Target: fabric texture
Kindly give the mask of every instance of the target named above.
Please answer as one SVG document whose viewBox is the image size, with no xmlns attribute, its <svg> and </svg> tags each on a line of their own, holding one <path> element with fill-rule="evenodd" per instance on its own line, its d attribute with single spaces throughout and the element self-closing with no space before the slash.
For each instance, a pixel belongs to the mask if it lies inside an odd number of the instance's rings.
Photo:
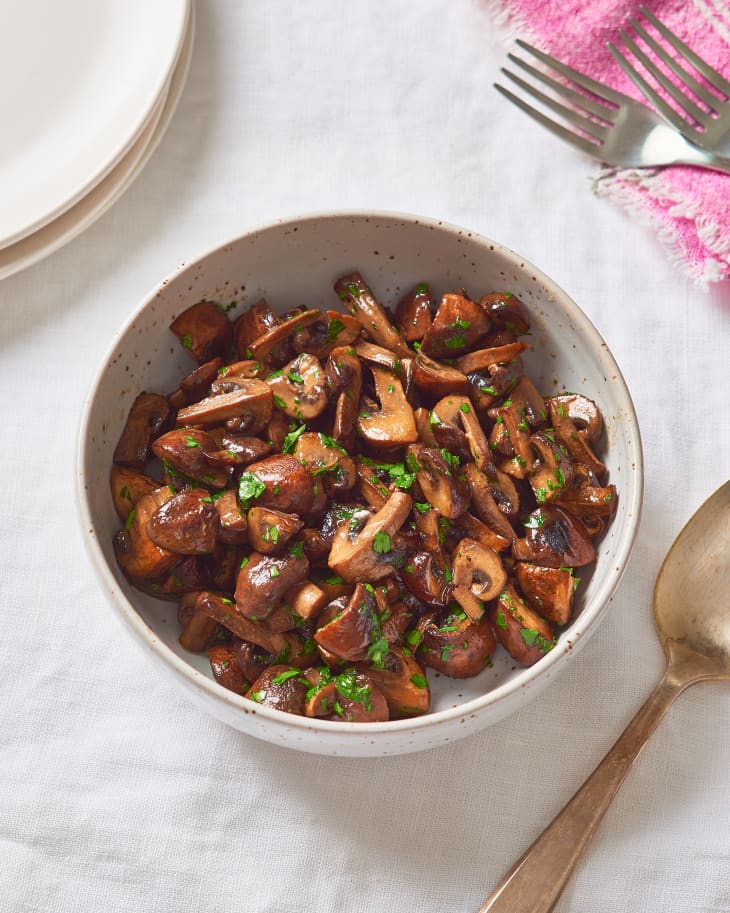
<svg viewBox="0 0 730 913">
<path fill-rule="evenodd" d="M 653 171 L 604 168 L 595 181 L 596 192 L 625 206 L 634 217 L 653 227 L 679 269 L 703 286 L 730 276 L 730 180 L 727 175 L 696 168 L 676 166 Z M 639 0 L 603 0 L 589 4 L 580 0 L 491 0 L 489 4 L 507 39 L 521 36 L 578 70 L 627 95 L 647 103 L 628 76 L 619 67 L 606 45 L 609 40 L 621 48 L 619 29 L 625 28 L 631 15 L 646 25 L 639 11 Z M 726 78 L 730 77 L 730 7 L 722 0 L 654 0 L 645 4 L 661 21 Z M 646 30 L 658 37 L 651 24 Z M 673 104 L 660 86 L 662 97 Z"/>
<path fill-rule="evenodd" d="M 652 589 L 661 560 L 687 518 L 728 476 L 727 366 L 730 349 L 730 283 L 716 283 L 706 294 L 669 264 L 655 237 L 624 211 L 589 192 L 593 165 L 530 124 L 491 87 L 505 58 L 493 19 L 481 0 L 320 0 L 316 2 L 201 0 L 191 71 L 180 105 L 159 148 L 132 187 L 92 228 L 34 268 L 0 282 L 0 390 L 2 394 L 0 553 L 0 913 L 383 913 L 472 913 L 593 769 L 660 678 L 664 664 L 651 617 Z M 499 724 L 441 749 L 397 758 L 353 760 L 303 755 L 243 736 L 200 711 L 159 674 L 114 617 L 88 560 L 74 504 L 76 435 L 83 400 L 114 336 L 149 290 L 184 261 L 260 224 L 301 213 L 354 208 L 400 210 L 455 222 L 517 250 L 561 285 L 592 320 L 615 355 L 634 398 L 646 455 L 643 519 L 630 567 L 600 627 L 545 693 Z M 680 698 L 641 755 L 567 887 L 555 913 L 730 913 L 730 683 L 699 684 Z"/>
</svg>

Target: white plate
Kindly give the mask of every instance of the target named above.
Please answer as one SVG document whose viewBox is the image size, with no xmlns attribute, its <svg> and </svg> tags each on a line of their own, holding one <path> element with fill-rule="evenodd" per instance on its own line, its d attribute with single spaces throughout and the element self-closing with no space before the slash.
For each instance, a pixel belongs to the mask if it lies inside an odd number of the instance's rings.
<svg viewBox="0 0 730 913">
<path fill-rule="evenodd" d="M 51 221 L 85 195 L 120 161 L 140 136 L 154 112 L 179 57 L 188 22 L 191 0 L 63 0 L 25 0 L 4 5 L 0 36 L 0 83 L 4 88 L 0 96 L 0 200 L 0 248 L 9 245 Z"/>
<path fill-rule="evenodd" d="M 186 79 L 192 54 L 195 25 L 194 13 L 192 9 L 189 24 L 176 68 L 143 132 L 123 159 L 93 190 L 59 217 L 39 230 L 0 251 L 0 280 L 32 265 L 62 247 L 86 229 L 114 204 L 137 177 L 155 150 L 164 135 L 179 101 Z"/>
</svg>

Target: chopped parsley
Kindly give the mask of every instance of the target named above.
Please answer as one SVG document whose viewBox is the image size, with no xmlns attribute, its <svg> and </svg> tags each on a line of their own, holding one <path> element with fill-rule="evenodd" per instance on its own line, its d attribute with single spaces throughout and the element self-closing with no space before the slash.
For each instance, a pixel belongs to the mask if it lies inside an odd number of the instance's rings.
<svg viewBox="0 0 730 913">
<path fill-rule="evenodd" d="M 299 427 L 285 435 L 282 449 L 282 453 L 289 454 L 293 453 L 297 441 L 306 430 L 306 424 L 299 425 Z"/>
<path fill-rule="evenodd" d="M 383 530 L 379 530 L 373 537 L 372 546 L 373 551 L 380 554 L 386 554 L 391 551 L 391 539 L 389 534 Z"/>
<path fill-rule="evenodd" d="M 410 677 L 410 682 L 420 689 L 424 689 L 428 688 L 428 682 L 425 676 L 421 674 L 415 674 Z"/>
<path fill-rule="evenodd" d="M 247 508 L 251 502 L 260 496 L 266 489 L 266 485 L 251 472 L 244 472 L 239 479 L 238 495 L 243 507 Z"/>
<path fill-rule="evenodd" d="M 282 672 L 273 677 L 272 682 L 273 684 L 280 685 L 284 683 L 288 680 L 300 674 L 300 669 L 290 669 Z"/>
</svg>

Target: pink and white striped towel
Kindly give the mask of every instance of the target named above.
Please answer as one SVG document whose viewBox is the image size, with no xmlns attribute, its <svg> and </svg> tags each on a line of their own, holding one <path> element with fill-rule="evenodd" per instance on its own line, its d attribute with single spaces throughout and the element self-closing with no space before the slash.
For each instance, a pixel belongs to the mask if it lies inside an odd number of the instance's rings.
<svg viewBox="0 0 730 913">
<path fill-rule="evenodd" d="M 703 286 L 730 278 L 730 175 L 688 167 L 675 166 L 656 170 L 602 169 L 594 183 L 598 195 L 619 201 L 639 220 L 652 226 L 680 269 Z M 641 19 L 639 9 L 642 0 L 486 0 L 508 41 L 521 36 L 577 69 L 626 94 L 643 101 L 639 92 L 615 62 L 606 46 L 609 40 L 617 42 L 618 32 L 632 15 Z M 647 0 L 643 4 L 711 65 L 730 79 L 730 7 L 722 0 Z"/>
</svg>

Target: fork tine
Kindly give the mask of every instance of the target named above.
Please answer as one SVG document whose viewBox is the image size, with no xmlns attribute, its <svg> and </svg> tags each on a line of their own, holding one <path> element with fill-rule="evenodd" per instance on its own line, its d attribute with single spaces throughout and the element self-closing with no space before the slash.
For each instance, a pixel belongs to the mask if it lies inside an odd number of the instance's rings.
<svg viewBox="0 0 730 913">
<path fill-rule="evenodd" d="M 529 44 L 521 39 L 517 39 L 516 44 L 559 73 L 598 97 L 620 106 L 628 100 L 626 96 L 585 75 Z"/>
<path fill-rule="evenodd" d="M 666 76 L 622 28 L 619 34 L 630 51 L 654 77 L 657 81 L 675 101 L 693 120 L 698 125 L 703 125 L 706 113 L 690 99 L 673 83 Z M 637 23 L 629 18 L 629 23 L 638 32 L 640 28 Z"/>
<path fill-rule="evenodd" d="M 568 143 L 595 157 L 600 157 L 599 152 L 600 147 L 588 141 L 552 120 L 499 84 L 495 82 L 494 87 L 509 100 L 552 133 Z"/>
<path fill-rule="evenodd" d="M 717 113 L 716 109 L 719 99 L 695 79 L 695 77 L 686 70 L 635 20 L 629 20 L 637 33 L 652 50 L 695 96 L 699 98 L 713 111 Z"/>
<path fill-rule="evenodd" d="M 556 93 L 569 100 L 584 110 L 605 121 L 613 123 L 617 109 L 607 107 L 590 99 L 586 96 L 555 80 L 512 53 L 507 53 L 509 59 L 536 79 L 547 85 Z"/>
<path fill-rule="evenodd" d="M 598 141 L 603 141 L 606 137 L 607 128 L 602 126 L 573 110 L 566 107 L 503 67 L 502 72 L 529 95 L 538 100 L 556 113 L 562 118 L 572 124 Z"/>
<path fill-rule="evenodd" d="M 669 123 L 679 131 L 684 133 L 691 132 L 693 129 L 686 120 L 678 115 L 645 80 L 634 68 L 612 42 L 608 42 L 608 47 L 615 60 L 643 94 L 665 118 Z"/>
<path fill-rule="evenodd" d="M 639 8 L 643 15 L 672 46 L 688 61 L 717 89 L 730 98 L 730 83 L 722 75 L 709 65 L 653 15 L 645 6 L 641 5 Z"/>
</svg>

